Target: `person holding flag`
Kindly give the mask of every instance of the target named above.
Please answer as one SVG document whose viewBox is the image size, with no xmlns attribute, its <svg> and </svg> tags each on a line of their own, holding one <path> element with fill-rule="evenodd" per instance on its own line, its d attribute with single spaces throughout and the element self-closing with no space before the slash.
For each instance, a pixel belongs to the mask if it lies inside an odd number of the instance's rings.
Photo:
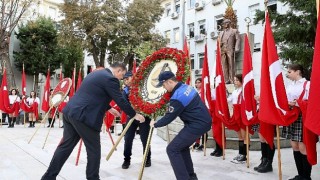
<svg viewBox="0 0 320 180">
<path fill-rule="evenodd" d="M 239 154 L 231 161 L 237 164 L 245 162 L 247 158 L 246 157 L 247 154 L 245 142 L 245 127 L 242 122 L 241 115 L 241 108 L 242 88 L 242 84 L 243 80 L 242 78 L 242 74 L 236 74 L 233 81 L 235 88 L 231 95 L 227 98 L 228 102 L 232 103 L 233 107 L 233 114 L 231 118 L 233 122 L 236 122 L 235 128 L 232 128 L 238 133 L 239 143 Z"/>
<path fill-rule="evenodd" d="M 305 144 L 303 141 L 303 127 L 302 114 L 300 114 L 297 120 L 292 123 L 291 125 L 283 127 L 283 136 L 288 139 L 291 139 L 291 145 L 293 150 L 293 154 L 296 166 L 298 173 L 299 174 L 289 180 L 311 179 L 311 173 L 312 167 L 310 163 L 308 162 L 306 148 Z M 308 98 L 309 90 L 310 86 L 310 82 L 304 78 L 304 71 L 302 65 L 298 64 L 289 64 L 287 73 L 286 77 L 292 81 L 288 86 L 286 90 L 289 106 L 292 107 L 299 106 L 297 103 L 298 100 L 304 100 Z"/>
<path fill-rule="evenodd" d="M 14 125 L 16 121 L 18 114 L 19 116 L 20 102 L 20 97 L 18 95 L 18 90 L 16 89 L 12 89 L 10 92 L 9 97 L 9 101 L 11 108 L 9 108 L 13 110 L 13 112 L 11 113 L 9 113 L 9 119 L 8 117 L 9 124 L 8 128 L 14 128 Z"/>
<path fill-rule="evenodd" d="M 33 107 L 33 111 L 31 112 L 29 112 L 29 121 L 30 125 L 27 127 L 33 128 L 31 127 L 35 127 L 35 123 L 37 119 L 38 115 L 38 108 L 37 108 L 40 103 L 40 99 L 37 96 L 35 91 L 31 91 L 29 96 L 26 101 L 28 105 Z"/>
<path fill-rule="evenodd" d="M 205 133 L 205 134 L 201 136 L 201 146 L 200 143 L 200 138 L 196 140 L 195 145 L 194 143 L 193 148 L 198 150 L 201 151 L 202 151 L 204 147 L 204 143 L 205 139 L 207 142 L 208 137 L 208 133 Z M 201 88 L 202 80 L 201 78 L 197 78 L 195 81 L 195 87 L 199 95 L 200 97 L 201 95 Z"/>
</svg>

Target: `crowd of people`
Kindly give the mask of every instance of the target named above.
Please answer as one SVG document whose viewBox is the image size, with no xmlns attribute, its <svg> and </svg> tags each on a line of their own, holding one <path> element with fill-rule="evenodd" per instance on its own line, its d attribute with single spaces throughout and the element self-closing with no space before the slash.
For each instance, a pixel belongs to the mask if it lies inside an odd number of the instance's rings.
<svg viewBox="0 0 320 180">
<path fill-rule="evenodd" d="M 86 146 L 88 158 L 86 174 L 88 179 L 99 179 L 99 171 L 101 155 L 100 136 L 103 120 L 104 112 L 110 112 L 114 117 L 120 117 L 121 110 L 126 115 L 123 129 L 131 118 L 135 119 L 124 136 L 124 160 L 122 164 L 122 169 L 129 169 L 134 138 L 138 128 L 143 148 L 142 155 L 146 149 L 148 135 L 150 128 L 158 128 L 168 125 L 178 117 L 182 120 L 185 126 L 167 146 L 167 153 L 177 180 L 197 179 L 196 173 L 194 172 L 190 149 L 204 150 L 208 137 L 208 133 L 211 129 L 212 118 L 210 113 L 200 97 L 202 78 L 195 79 L 195 87 L 179 82 L 171 71 L 164 71 L 158 76 L 159 83 L 156 87 L 162 87 L 172 94 L 166 112 L 162 118 L 157 121 L 152 120 L 147 116 L 137 113 L 132 107 L 128 98 L 133 75 L 122 63 L 114 63 L 108 68 L 91 73 L 85 78 L 82 85 L 69 102 L 63 110 L 64 131 L 62 140 L 55 152 L 49 167 L 41 179 L 55 179 L 75 146 L 81 138 Z M 295 163 L 298 174 L 289 180 L 307 180 L 311 179 L 312 166 L 308 161 L 305 143 L 303 141 L 303 126 L 302 113 L 290 126 L 283 126 L 282 137 L 290 139 Z M 286 89 L 289 107 L 299 107 L 298 100 L 308 100 L 310 82 L 304 78 L 304 70 L 300 64 L 290 64 L 286 76 L 291 82 Z M 272 165 L 275 152 L 275 144 L 268 144 L 260 132 L 260 124 L 258 123 L 250 126 L 250 133 L 258 133 L 261 146 L 261 163 L 253 168 L 260 173 L 265 173 L 274 171 Z M 26 112 L 19 105 L 17 110 L 13 110 L 8 113 L 2 113 L 2 122 L 8 118 L 8 128 L 14 128 L 14 125 L 29 121 L 29 127 L 33 127 L 37 119 L 37 112 L 33 111 Z M 247 141 L 245 133 L 246 127 L 242 122 L 235 119 L 238 128 L 232 129 L 238 133 L 239 147 L 239 152 L 232 162 L 242 165 L 247 159 L 247 151 L 246 146 Z M 237 107 L 241 102 L 243 78 L 241 74 L 235 74 L 233 81 L 235 89 L 228 97 L 228 102 L 233 105 L 233 118 L 240 113 Z M 13 108 L 15 104 L 26 104 L 30 109 L 35 104 L 40 104 L 40 100 L 32 90 L 29 97 L 20 96 L 17 89 L 11 89 L 8 101 Z M 217 144 L 215 150 L 209 155 L 218 157 L 222 156 L 222 148 Z M 50 113 L 48 127 L 54 127 L 55 109 Z M 151 149 L 148 150 L 145 167 L 151 167 Z M 109 105 L 112 99 L 120 109 L 116 109 Z M 259 110 L 259 95 L 254 96 L 257 103 L 257 113 Z M 120 80 L 123 80 L 124 87 L 120 89 Z"/>
</svg>

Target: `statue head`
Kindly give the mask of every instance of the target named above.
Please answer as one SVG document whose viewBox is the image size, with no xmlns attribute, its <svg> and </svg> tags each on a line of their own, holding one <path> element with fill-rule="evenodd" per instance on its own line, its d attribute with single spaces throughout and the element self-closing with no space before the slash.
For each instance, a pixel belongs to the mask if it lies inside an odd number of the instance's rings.
<svg viewBox="0 0 320 180">
<path fill-rule="evenodd" d="M 231 24 L 231 20 L 229 19 L 224 19 L 222 23 L 223 28 L 229 28 Z"/>
</svg>

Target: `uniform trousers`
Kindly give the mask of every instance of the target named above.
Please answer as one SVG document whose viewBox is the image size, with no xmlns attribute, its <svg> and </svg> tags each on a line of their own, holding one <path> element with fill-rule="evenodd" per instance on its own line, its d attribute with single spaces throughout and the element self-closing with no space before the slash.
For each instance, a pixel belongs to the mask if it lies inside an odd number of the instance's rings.
<svg viewBox="0 0 320 180">
<path fill-rule="evenodd" d="M 178 134 L 169 144 L 167 147 L 167 153 L 169 158 L 177 180 L 187 180 L 191 177 L 189 176 L 194 173 L 193 164 L 190 153 L 190 151 L 189 147 L 199 138 L 202 134 L 192 134 L 192 129 L 191 131 L 188 127 L 184 127 Z"/>
<path fill-rule="evenodd" d="M 93 129 L 81 122 L 68 117 L 64 114 L 63 120 L 64 127 L 63 138 L 61 142 L 58 146 L 54 154 L 47 171 L 43 176 L 41 180 L 52 180 L 56 178 L 65 162 L 66 161 L 81 138 L 83 141 L 86 148 L 87 153 L 87 157 L 86 178 L 89 180 L 96 180 L 100 179 L 99 177 L 99 173 L 101 154 L 100 136 L 100 132 Z"/>
<path fill-rule="evenodd" d="M 151 120 L 149 117 L 145 117 L 145 122 L 141 123 L 138 121 L 134 120 L 134 121 L 128 129 L 125 135 L 124 140 L 125 138 L 124 149 L 124 160 L 126 161 L 130 161 L 131 159 L 132 151 L 133 139 L 134 139 L 137 128 L 139 127 L 139 132 L 141 141 L 143 145 L 143 153 L 145 150 L 146 146 L 150 128 L 150 124 L 149 126 Z M 150 160 L 151 155 L 151 151 L 150 148 L 147 156 L 147 160 Z"/>
</svg>

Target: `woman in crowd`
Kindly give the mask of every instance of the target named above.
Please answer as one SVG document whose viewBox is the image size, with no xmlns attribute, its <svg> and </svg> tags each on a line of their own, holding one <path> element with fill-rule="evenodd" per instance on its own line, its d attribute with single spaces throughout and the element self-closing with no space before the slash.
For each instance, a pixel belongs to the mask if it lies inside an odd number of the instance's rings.
<svg viewBox="0 0 320 180">
<path fill-rule="evenodd" d="M 292 123 L 291 125 L 284 127 L 283 132 L 283 136 L 291 140 L 291 144 L 293 151 L 294 158 L 296 166 L 298 173 L 299 174 L 294 177 L 289 180 L 311 180 L 311 173 L 312 167 L 308 161 L 307 158 L 306 148 L 302 138 L 303 130 L 302 115 L 300 114 L 297 120 Z M 302 65 L 296 64 L 292 64 L 288 66 L 288 71 L 286 75 L 287 78 L 292 81 L 287 87 L 286 90 L 289 106 L 293 107 L 294 106 L 298 106 L 297 100 L 302 99 L 307 99 L 308 97 L 310 84 L 304 77 L 304 71 Z"/>
<path fill-rule="evenodd" d="M 232 93 L 228 98 L 228 102 L 232 102 L 233 106 L 233 115 L 232 117 L 235 122 L 237 122 L 237 125 L 239 129 L 237 132 L 239 140 L 239 154 L 234 158 L 233 158 L 232 162 L 237 163 L 243 163 L 245 162 L 247 158 L 246 157 L 247 154 L 246 147 L 245 135 L 246 133 L 244 124 L 242 123 L 241 116 L 240 108 L 235 107 L 237 106 L 239 107 L 241 102 L 242 86 L 242 74 L 236 74 L 234 78 L 234 83 L 235 89 Z"/>
<path fill-rule="evenodd" d="M 35 127 L 35 123 L 37 119 L 36 118 L 38 109 L 37 108 L 40 103 L 40 99 L 36 96 L 36 92 L 31 90 L 30 95 L 27 99 L 28 100 L 26 100 L 29 106 L 32 106 L 36 108 L 33 112 L 29 112 L 29 127 Z M 33 103 L 37 103 L 36 106 L 34 106 L 35 104 Z"/>
<path fill-rule="evenodd" d="M 19 98 L 17 89 L 13 89 L 10 91 L 9 98 L 9 102 L 12 109 L 13 107 L 13 113 L 9 113 L 9 119 L 8 117 L 9 124 L 8 128 L 14 128 L 14 125 L 16 121 L 17 117 L 19 114 L 20 104 L 19 106 L 20 100 L 20 96 Z"/>
</svg>

